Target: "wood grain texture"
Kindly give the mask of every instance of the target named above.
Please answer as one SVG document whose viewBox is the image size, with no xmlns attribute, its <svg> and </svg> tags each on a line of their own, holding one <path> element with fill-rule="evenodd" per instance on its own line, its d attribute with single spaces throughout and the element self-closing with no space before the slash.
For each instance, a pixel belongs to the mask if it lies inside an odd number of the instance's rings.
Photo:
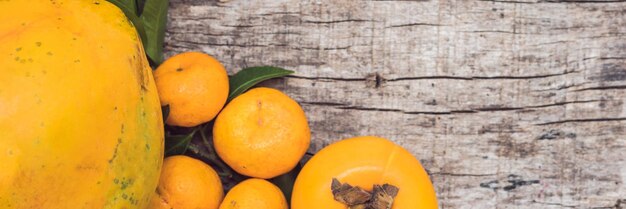
<svg viewBox="0 0 626 209">
<path fill-rule="evenodd" d="M 503 0 L 479 1 L 340 0 L 334 1 L 300 0 L 233 0 L 225 2 L 201 0 L 171 0 L 166 40 L 167 55 L 193 50 L 203 51 L 219 58 L 231 73 L 247 66 L 274 65 L 298 71 L 296 75 L 262 84 L 282 89 L 301 103 L 307 113 L 312 130 L 313 143 L 309 151 L 314 153 L 326 145 L 343 138 L 361 135 L 377 135 L 392 139 L 412 152 L 430 173 L 442 208 L 626 208 L 626 2 L 614 0 L 557 1 Z"/>
</svg>

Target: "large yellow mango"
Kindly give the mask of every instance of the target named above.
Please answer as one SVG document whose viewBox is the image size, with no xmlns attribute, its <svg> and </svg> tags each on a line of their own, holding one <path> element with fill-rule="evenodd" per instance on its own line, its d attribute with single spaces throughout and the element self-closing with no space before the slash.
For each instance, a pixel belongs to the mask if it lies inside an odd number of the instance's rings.
<svg viewBox="0 0 626 209">
<path fill-rule="evenodd" d="M 146 57 L 135 29 L 118 8 L 103 0 L 0 0 L 0 208 L 142 208 L 146 206 L 157 185 L 163 154 L 163 123 L 156 89 Z"/>
</svg>

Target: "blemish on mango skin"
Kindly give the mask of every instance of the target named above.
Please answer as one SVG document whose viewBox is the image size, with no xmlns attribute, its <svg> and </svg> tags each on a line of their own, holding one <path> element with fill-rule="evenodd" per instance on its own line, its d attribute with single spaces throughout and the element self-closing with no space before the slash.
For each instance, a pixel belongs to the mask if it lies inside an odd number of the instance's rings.
<svg viewBox="0 0 626 209">
<path fill-rule="evenodd" d="M 120 182 L 120 186 L 121 184 L 120 188 L 123 190 L 129 187 L 130 186 L 132 186 L 134 182 L 134 180 L 129 178 L 127 180 L 124 176 Z"/>
<path fill-rule="evenodd" d="M 119 145 L 122 143 L 122 138 L 118 138 L 118 140 L 116 146 L 115 145 L 114 151 L 112 156 L 108 161 L 109 164 L 112 164 L 114 159 L 117 157 Z M 122 127 L 122 134 L 123 132 L 123 125 Z"/>
</svg>

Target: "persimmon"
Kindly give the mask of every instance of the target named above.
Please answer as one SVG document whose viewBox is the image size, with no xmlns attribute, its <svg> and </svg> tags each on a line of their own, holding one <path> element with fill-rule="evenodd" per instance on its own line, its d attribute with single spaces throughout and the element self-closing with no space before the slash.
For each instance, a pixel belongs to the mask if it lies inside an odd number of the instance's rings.
<svg viewBox="0 0 626 209">
<path fill-rule="evenodd" d="M 346 205 L 335 200 L 331 191 L 331 185 L 334 179 L 371 191 L 374 184 L 380 185 L 387 184 L 393 185 L 399 189 L 397 195 L 393 201 L 392 209 L 434 209 L 438 208 L 435 192 L 429 177 L 417 159 L 406 150 L 387 139 L 371 136 L 365 136 L 347 139 L 334 143 L 324 148 L 312 157 L 302 169 L 297 178 L 293 189 L 291 207 L 293 209 L 323 208 L 328 209 L 345 209 Z"/>
</svg>

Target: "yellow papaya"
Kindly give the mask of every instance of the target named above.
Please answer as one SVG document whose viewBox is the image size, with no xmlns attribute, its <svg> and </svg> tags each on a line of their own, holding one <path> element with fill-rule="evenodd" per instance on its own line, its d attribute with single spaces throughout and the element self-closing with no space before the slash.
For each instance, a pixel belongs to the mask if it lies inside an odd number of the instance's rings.
<svg viewBox="0 0 626 209">
<path fill-rule="evenodd" d="M 0 0 L 0 208 L 144 208 L 149 202 L 158 182 L 163 154 L 163 124 L 159 101 L 151 70 L 136 30 L 119 8 L 104 0 Z"/>
</svg>

